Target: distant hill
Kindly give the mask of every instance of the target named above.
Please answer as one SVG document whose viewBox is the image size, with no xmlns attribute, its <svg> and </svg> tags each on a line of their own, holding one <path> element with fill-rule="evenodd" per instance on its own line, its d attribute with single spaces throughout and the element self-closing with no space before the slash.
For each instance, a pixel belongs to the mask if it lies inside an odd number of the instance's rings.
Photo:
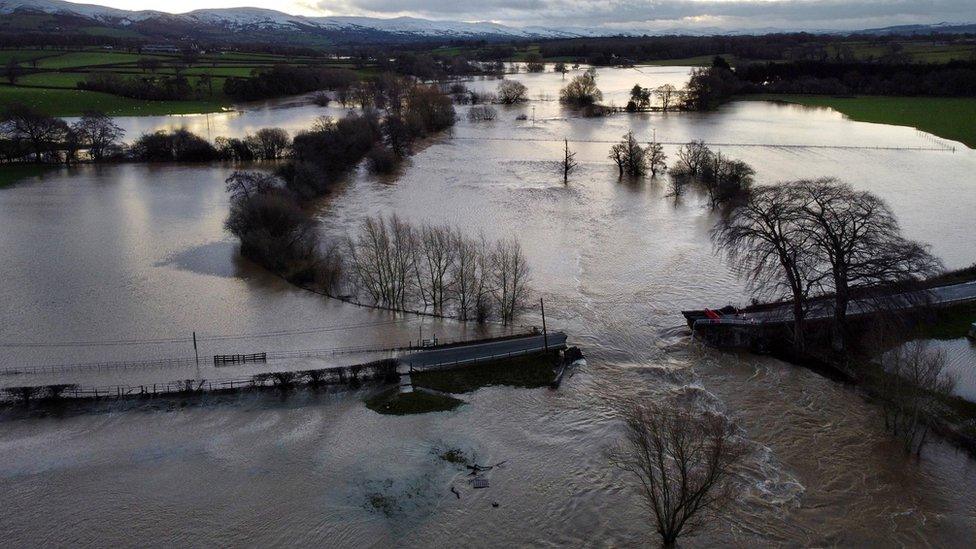
<svg viewBox="0 0 976 549">
<path fill-rule="evenodd" d="M 0 0 L 0 31 L 70 32 L 154 40 L 195 40 L 239 42 L 267 42 L 303 46 L 373 43 L 397 43 L 436 40 L 473 40 L 496 41 L 519 39 L 546 39 L 609 36 L 670 35 L 737 35 L 782 33 L 790 30 L 773 28 L 733 30 L 713 28 L 659 30 L 652 33 L 640 30 L 569 27 L 517 27 L 488 22 L 436 21 L 416 18 L 320 17 L 296 16 L 273 10 L 253 8 L 202 9 L 180 14 L 173 14 L 154 10 L 130 11 L 96 5 L 71 3 L 60 0 Z M 865 30 L 860 33 L 880 34 L 976 33 L 976 24 L 942 24 L 933 25 L 909 25 Z M 846 34 L 825 29 L 825 33 Z"/>
<path fill-rule="evenodd" d="M 895 35 L 910 35 L 940 33 L 945 34 L 976 34 L 976 23 L 959 24 L 941 23 L 928 25 L 904 25 L 862 30 L 860 34 Z"/>
<path fill-rule="evenodd" d="M 67 30 L 169 39 L 185 37 L 216 40 L 233 37 L 239 40 L 258 41 L 266 39 L 295 44 L 420 41 L 429 39 L 496 40 L 558 38 L 604 35 L 608 33 L 585 29 L 565 30 L 536 27 L 517 28 L 490 22 L 474 22 L 436 21 L 405 17 L 388 19 L 359 17 L 313 17 L 295 16 L 272 10 L 253 8 L 204 9 L 180 14 L 173 14 L 157 11 L 130 11 L 95 5 L 70 3 L 59 0 L 0 0 L 0 30 L 31 30 L 57 32 Z"/>
</svg>

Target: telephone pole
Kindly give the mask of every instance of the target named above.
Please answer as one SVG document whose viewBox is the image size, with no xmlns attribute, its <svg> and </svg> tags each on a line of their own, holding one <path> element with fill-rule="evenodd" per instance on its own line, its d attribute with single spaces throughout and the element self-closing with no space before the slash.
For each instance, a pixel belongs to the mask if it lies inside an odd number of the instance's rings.
<svg viewBox="0 0 976 549">
<path fill-rule="evenodd" d="M 543 329 L 544 341 L 545 351 L 548 352 L 548 339 L 546 323 L 544 305 L 543 298 L 540 297 L 540 305 L 542 317 Z"/>
</svg>

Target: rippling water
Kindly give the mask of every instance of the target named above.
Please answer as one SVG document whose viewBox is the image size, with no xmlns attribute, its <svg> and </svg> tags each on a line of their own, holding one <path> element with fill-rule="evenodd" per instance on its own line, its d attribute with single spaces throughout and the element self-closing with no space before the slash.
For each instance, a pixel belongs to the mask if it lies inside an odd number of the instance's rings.
<svg viewBox="0 0 976 549">
<path fill-rule="evenodd" d="M 638 545 L 654 538 L 630 481 L 607 465 L 606 452 L 623 432 L 612 416 L 615 403 L 635 395 L 724 412 L 738 422 L 753 451 L 738 479 L 741 495 L 726 517 L 687 542 L 693 545 L 965 545 L 976 531 L 976 471 L 971 460 L 939 441 L 929 445 L 919 462 L 905 459 L 881 428 L 879 412 L 853 389 L 772 359 L 697 349 L 681 329 L 681 308 L 745 301 L 742 283 L 706 241 L 714 216 L 694 192 L 674 201 L 663 181 L 619 182 L 605 152 L 628 129 L 675 144 L 699 137 L 756 166 L 760 182 L 835 174 L 888 199 L 909 236 L 928 242 L 950 267 L 973 262 L 976 152 L 872 150 L 863 146 L 939 148 L 941 141 L 912 129 L 849 122 L 835 112 L 761 103 L 734 103 L 715 113 L 575 118 L 551 100 L 562 80 L 551 75 L 519 75 L 536 99 L 524 107 L 504 108 L 494 123 L 459 123 L 453 133 L 419 152 L 392 182 L 357 173 L 322 209 L 324 232 L 337 239 L 367 215 L 395 212 L 409 220 L 452 223 L 472 234 L 519 236 L 534 272 L 534 287 L 545 297 L 551 325 L 566 329 L 588 358 L 559 391 L 486 388 L 464 397 L 468 404 L 453 412 L 407 417 L 381 417 L 364 408 L 355 393 L 210 398 L 200 406 L 122 410 L 72 417 L 6 421 L 0 431 L 0 528 L 7 544 L 19 546 L 96 544 L 239 545 Z M 0 192 L 0 241 L 7 257 L 0 265 L 0 340 L 34 344 L 176 335 L 261 333 L 312 326 L 362 326 L 341 331 L 207 344 L 209 349 L 320 348 L 413 339 L 418 323 L 323 300 L 289 287 L 236 258 L 235 247 L 219 228 L 227 208 L 221 182 L 232 167 L 126 165 L 68 170 Z M 16 347 L 5 349 L 4 364 L 92 360 L 187 352 L 182 342 L 138 346 Z M 302 106 L 226 116 L 221 133 L 239 133 L 267 125 L 302 127 L 321 109 Z M 688 69 L 602 70 L 600 84 L 617 103 L 635 81 L 650 85 L 683 79 Z M 436 458 L 434 450 L 458 446 L 484 463 L 508 462 L 491 473 L 489 490 L 471 490 L 462 471 Z M 582 168 L 564 188 L 555 166 L 564 137 L 572 141 Z M 460 328 L 444 322 L 423 327 L 453 337 Z M 180 121 L 141 119 L 143 129 Z M 535 109 L 535 120 L 514 121 Z"/>
</svg>

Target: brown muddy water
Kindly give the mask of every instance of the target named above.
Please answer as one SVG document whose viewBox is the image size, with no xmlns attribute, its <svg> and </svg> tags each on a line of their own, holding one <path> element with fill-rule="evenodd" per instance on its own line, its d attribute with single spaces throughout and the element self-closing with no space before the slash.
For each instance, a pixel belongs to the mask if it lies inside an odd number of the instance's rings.
<svg viewBox="0 0 976 549">
<path fill-rule="evenodd" d="M 81 416 L 7 420 L 0 423 L 0 526 L 5 546 L 269 546 L 628 546 L 652 543 L 655 536 L 630 480 L 608 466 L 606 452 L 623 433 L 612 410 L 624 398 L 670 399 L 697 409 L 717 410 L 737 420 L 753 451 L 737 477 L 739 498 L 724 518 L 683 543 L 688 546 L 738 545 L 963 546 L 976 534 L 976 462 L 942 442 L 930 443 L 919 461 L 906 459 L 883 431 L 879 412 L 853 389 L 773 359 L 701 350 L 689 340 L 678 310 L 747 300 L 734 268 L 714 253 L 706 237 L 715 216 L 693 192 L 675 201 L 664 180 L 620 181 L 605 156 L 611 143 L 630 128 L 643 137 L 678 143 L 700 137 L 757 168 L 759 182 L 835 175 L 887 198 L 909 236 L 929 243 L 951 268 L 974 262 L 976 152 L 907 128 L 849 122 L 833 111 L 760 103 L 732 103 L 716 113 L 627 115 L 580 120 L 551 100 L 562 84 L 560 75 L 520 75 L 534 100 L 517 108 L 501 108 L 494 122 L 460 124 L 413 157 L 398 177 L 382 181 L 360 171 L 321 210 L 325 235 L 334 239 L 351 232 L 365 216 L 395 212 L 410 221 L 446 222 L 491 238 L 519 236 L 533 270 L 534 287 L 545 299 L 550 325 L 566 330 L 588 357 L 558 391 L 485 388 L 463 397 L 468 402 L 456 411 L 407 417 L 381 416 L 367 410 L 357 393 L 246 395 L 188 407 L 108 408 Z M 204 353 L 326 348 L 401 342 L 418 337 L 419 321 L 353 307 L 296 290 L 237 258 L 234 242 L 220 230 L 228 202 L 221 185 L 233 166 L 118 166 L 67 169 L 0 191 L 0 275 L 2 367 L 187 355 L 187 333 L 206 335 Z M 237 134 L 273 124 L 295 129 L 309 124 L 321 108 L 267 106 L 224 117 L 219 135 Z M 599 82 L 617 104 L 635 82 L 652 85 L 685 79 L 688 69 L 642 67 L 637 70 L 602 70 Z M 465 472 L 434 455 L 455 446 L 482 463 L 507 462 L 491 473 L 489 490 L 471 490 Z M 64 373 L 80 383 L 196 375 L 192 368 Z M 581 169 L 564 188 L 555 167 L 564 137 L 578 153 Z M 184 123 L 198 130 L 207 117 L 123 120 L 132 129 Z M 451 322 L 426 320 L 423 330 L 447 338 L 476 334 Z M 860 147 L 921 148 L 937 150 L 868 149 Z M 974 367 L 963 353 L 960 368 Z"/>
</svg>

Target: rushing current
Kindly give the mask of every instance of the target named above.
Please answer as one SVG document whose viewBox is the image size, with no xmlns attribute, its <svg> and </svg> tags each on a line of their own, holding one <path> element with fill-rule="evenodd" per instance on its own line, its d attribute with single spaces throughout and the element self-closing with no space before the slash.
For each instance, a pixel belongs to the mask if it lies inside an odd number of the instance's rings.
<svg viewBox="0 0 976 549">
<path fill-rule="evenodd" d="M 396 213 L 409 221 L 446 223 L 489 238 L 518 237 L 532 268 L 533 288 L 545 300 L 549 327 L 564 329 L 587 356 L 558 390 L 488 387 L 462 397 L 467 403 L 453 412 L 383 417 L 363 407 L 363 391 L 211 397 L 184 407 L 178 401 L 99 406 L 93 413 L 0 421 L 0 528 L 5 546 L 149 545 L 452 546 L 574 546 L 647 544 L 656 537 L 631 479 L 609 466 L 606 454 L 624 432 L 613 411 L 624 398 L 671 399 L 690 407 L 724 413 L 737 422 L 751 450 L 736 478 L 737 498 L 724 516 L 684 542 L 688 545 L 965 545 L 976 535 L 976 462 L 937 439 L 914 461 L 882 429 L 881 413 L 855 389 L 774 359 L 701 349 L 682 326 L 680 309 L 748 302 L 747 288 L 707 240 L 716 215 L 694 191 L 675 200 L 665 180 L 619 181 L 606 152 L 630 128 L 644 141 L 656 137 L 673 157 L 679 144 L 695 138 L 756 167 L 758 183 L 824 176 L 837 176 L 887 199 L 909 237 L 928 243 L 950 268 L 974 262 L 976 151 L 909 128 L 851 122 L 835 112 L 762 102 L 734 102 L 713 113 L 624 114 L 595 119 L 578 118 L 555 101 L 564 79 L 548 73 L 514 75 L 528 86 L 532 102 L 501 108 L 494 122 L 468 122 L 461 106 L 458 126 L 416 153 L 396 177 L 377 178 L 361 169 L 320 205 L 323 232 L 332 240 L 352 234 L 365 216 Z M 194 356 L 189 334 L 198 333 L 201 354 L 326 349 L 399 344 L 433 333 L 446 340 L 500 330 L 405 317 L 350 306 L 298 290 L 243 260 L 221 226 L 228 207 L 223 182 L 235 165 L 123 165 L 66 168 L 0 191 L 0 336 L 2 369 L 60 365 L 49 373 L 0 375 L 1 385 L 58 380 L 92 384 L 148 382 L 247 374 L 187 365 L 97 369 L 79 364 Z M 269 125 L 299 130 L 321 115 L 342 115 L 295 99 L 212 116 L 120 118 L 131 139 L 143 131 L 182 125 L 207 136 L 241 135 Z M 623 105 L 631 86 L 685 82 L 688 68 L 601 69 L 597 80 L 608 101 Z M 484 464 L 506 462 L 491 472 L 489 489 L 472 490 L 465 471 L 435 455 L 457 447 Z M 972 396 L 976 353 L 968 342 L 947 342 L 963 396 Z M 556 166 L 567 138 L 582 167 L 564 187 Z M 273 366 L 294 368 L 347 360 L 341 353 L 331 358 L 290 358 Z M 498 81 L 478 80 L 468 86 L 491 91 Z"/>
</svg>

